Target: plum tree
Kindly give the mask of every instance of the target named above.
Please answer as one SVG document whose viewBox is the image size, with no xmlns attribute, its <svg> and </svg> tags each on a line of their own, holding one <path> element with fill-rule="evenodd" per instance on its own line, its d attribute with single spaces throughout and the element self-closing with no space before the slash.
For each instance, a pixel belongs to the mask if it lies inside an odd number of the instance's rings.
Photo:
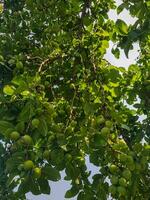
<svg viewBox="0 0 150 200">
<path fill-rule="evenodd" d="M 67 1 L 43 0 L 24 0 L 16 1 L 4 0 L 0 5 L 0 86 L 0 170 L 1 174 L 0 185 L 0 199 L 26 199 L 26 193 L 31 192 L 36 195 L 45 194 L 50 194 L 51 190 L 49 181 L 60 181 L 62 170 L 65 174 L 65 180 L 70 182 L 71 187 L 66 193 L 64 198 L 77 198 L 77 200 L 90 199 L 94 200 L 111 198 L 118 199 L 149 199 L 150 149 L 149 143 L 150 139 L 150 95 L 149 91 L 150 83 L 150 53 L 149 49 L 150 43 L 150 6 L 149 1 L 137 0 L 139 1 L 125 0 L 119 5 L 113 0 L 106 1 L 90 0 L 71 0 Z M 105 55 L 110 43 L 114 44 L 110 51 L 116 58 L 120 58 L 120 52 L 124 52 L 127 58 L 135 43 L 139 43 L 140 53 L 138 59 L 127 68 L 115 66 L 106 60 Z M 135 23 L 128 25 L 122 18 L 114 21 L 110 18 L 108 12 L 113 9 L 119 14 L 126 8 L 135 19 Z M 90 161 L 100 171 L 91 173 L 87 165 L 87 156 Z"/>
</svg>

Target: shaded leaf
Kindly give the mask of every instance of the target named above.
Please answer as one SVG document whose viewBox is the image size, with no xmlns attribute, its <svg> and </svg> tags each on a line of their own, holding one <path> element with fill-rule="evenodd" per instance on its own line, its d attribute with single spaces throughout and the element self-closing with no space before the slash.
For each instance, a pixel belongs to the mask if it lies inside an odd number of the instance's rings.
<svg viewBox="0 0 150 200">
<path fill-rule="evenodd" d="M 114 49 L 113 47 L 111 51 L 114 56 L 115 56 L 118 60 L 120 56 L 120 52 L 118 48 L 116 48 Z"/>
<path fill-rule="evenodd" d="M 121 124 L 121 126 L 122 128 L 127 130 L 130 131 L 130 129 L 127 125 L 123 124 Z"/>
<path fill-rule="evenodd" d="M 118 6 L 117 10 L 117 14 L 120 14 L 126 7 L 126 3 L 123 3 L 119 6 Z"/>
<path fill-rule="evenodd" d="M 128 26 L 127 25 L 123 20 L 119 19 L 116 21 L 116 27 L 119 34 L 123 35 L 127 35 L 128 33 Z"/>
<path fill-rule="evenodd" d="M 29 179 L 29 183 L 28 183 L 30 186 L 30 191 L 33 193 L 31 194 L 37 195 L 41 194 L 39 187 L 38 182 L 36 182 L 30 175 Z"/>
<path fill-rule="evenodd" d="M 34 114 L 33 104 L 31 102 L 27 102 L 23 108 L 18 118 L 18 121 L 22 121 L 27 122 L 31 119 Z"/>
<path fill-rule="evenodd" d="M 51 167 L 50 165 L 46 165 L 43 169 L 42 167 L 42 172 L 47 179 L 50 180 L 55 181 L 59 181 L 61 178 L 59 171 L 55 168 Z"/>
<path fill-rule="evenodd" d="M 66 192 L 65 197 L 66 198 L 71 198 L 77 195 L 79 191 L 79 189 L 74 186 L 71 188 L 71 189 Z"/>
<path fill-rule="evenodd" d="M 14 127 L 12 123 L 5 121 L 0 121 L 0 133 L 4 135 L 8 135 L 6 134 L 9 133 L 13 130 L 14 130 Z"/>
<path fill-rule="evenodd" d="M 38 127 L 38 131 L 41 135 L 46 136 L 48 132 L 48 125 L 47 127 L 46 119 L 42 118 L 41 117 L 40 122 Z"/>
<path fill-rule="evenodd" d="M 45 178 L 41 178 L 36 181 L 38 181 L 41 193 L 46 194 L 50 194 L 51 190 L 48 180 L 44 179 Z"/>
</svg>

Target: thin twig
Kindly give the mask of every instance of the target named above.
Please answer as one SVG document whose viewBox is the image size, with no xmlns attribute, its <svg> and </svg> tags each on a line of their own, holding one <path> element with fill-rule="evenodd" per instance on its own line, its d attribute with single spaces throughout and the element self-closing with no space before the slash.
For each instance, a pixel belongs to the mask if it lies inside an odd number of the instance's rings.
<svg viewBox="0 0 150 200">
<path fill-rule="evenodd" d="M 56 60 L 61 58 L 61 56 L 59 55 L 54 56 L 56 57 L 51 58 L 51 57 L 46 59 L 41 63 L 39 68 L 38 70 L 39 74 L 43 69 L 44 66 L 53 62 Z"/>
<path fill-rule="evenodd" d="M 68 120 L 66 124 L 66 127 L 64 132 L 66 132 L 68 126 L 71 119 L 72 119 L 73 111 L 73 106 L 76 95 L 76 89 L 74 93 L 74 94 L 71 105 L 70 114 Z"/>
<path fill-rule="evenodd" d="M 33 60 L 37 59 L 42 60 L 42 58 L 38 56 L 36 56 L 32 57 L 28 55 L 26 56 L 28 60 Z"/>
<path fill-rule="evenodd" d="M 86 0 L 84 3 L 83 10 L 82 8 L 81 15 L 81 19 L 82 21 L 85 16 L 88 8 L 89 10 L 90 7 L 90 2 L 91 4 L 90 0 Z"/>
</svg>

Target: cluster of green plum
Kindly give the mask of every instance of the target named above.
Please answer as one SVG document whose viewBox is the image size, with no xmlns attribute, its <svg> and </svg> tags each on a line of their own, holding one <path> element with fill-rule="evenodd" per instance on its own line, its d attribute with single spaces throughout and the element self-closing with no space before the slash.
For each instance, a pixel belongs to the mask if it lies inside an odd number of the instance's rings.
<svg viewBox="0 0 150 200">
<path fill-rule="evenodd" d="M 113 150 L 117 152 L 117 159 L 119 164 L 120 162 L 120 165 L 130 170 L 131 171 L 133 171 L 137 173 L 137 174 L 141 172 L 143 169 L 144 171 L 145 166 L 147 162 L 147 157 L 143 155 L 140 153 L 131 151 L 126 143 L 123 139 L 117 139 L 115 143 L 113 144 L 112 145 Z M 142 153 L 142 148 L 141 151 Z"/>
<path fill-rule="evenodd" d="M 16 141 L 21 140 L 19 141 L 26 145 L 32 145 L 33 141 L 30 135 L 26 134 L 24 136 L 20 136 L 22 135 L 17 131 L 14 131 L 10 133 L 10 139 L 15 142 Z M 31 123 L 32 125 L 32 127 L 37 128 L 38 128 L 40 122 L 39 119 L 35 119 L 37 118 L 33 119 Z"/>
<path fill-rule="evenodd" d="M 30 172 L 32 174 L 33 178 L 36 178 L 37 179 L 41 177 L 42 173 L 42 169 L 41 167 L 37 167 L 33 161 L 31 160 L 26 160 L 22 165 L 21 163 L 19 167 L 21 171 L 22 169 L 27 172 Z M 50 152 L 49 150 L 45 150 L 43 153 L 43 159 L 48 161 L 50 158 Z"/>
<path fill-rule="evenodd" d="M 109 179 L 110 177 L 111 184 L 109 188 L 109 192 L 110 192 L 112 197 L 116 198 L 121 197 L 123 197 L 123 200 L 125 197 L 129 198 L 127 197 L 128 191 L 128 187 L 129 189 L 133 181 L 132 176 L 138 176 L 138 178 L 145 169 L 146 169 L 147 157 L 144 153 L 140 153 L 142 152 L 142 145 L 139 145 L 138 143 L 138 151 L 135 152 L 131 151 L 127 144 L 123 138 L 117 138 L 114 140 L 110 141 L 110 146 L 113 151 L 113 156 L 118 164 L 113 164 L 109 166 L 110 175 Z"/>
<path fill-rule="evenodd" d="M 111 193 L 112 197 L 121 196 L 126 196 L 127 192 L 127 187 L 130 183 L 131 177 L 131 171 L 128 169 L 123 169 L 121 173 L 120 169 L 115 165 L 113 164 L 109 166 L 109 168 L 111 175 L 110 179 L 111 183 L 110 187 L 109 188 L 109 192 Z"/>
<path fill-rule="evenodd" d="M 32 171 L 33 177 L 36 178 L 40 178 L 42 173 L 42 169 L 39 167 L 35 167 L 35 166 L 32 160 L 27 160 L 19 167 L 22 168 L 26 171 Z"/>
<path fill-rule="evenodd" d="M 102 137 L 107 138 L 108 138 L 108 137 L 113 126 L 113 122 L 109 120 L 107 120 L 102 116 L 104 115 L 101 115 L 95 118 L 92 118 L 91 121 L 91 127 L 101 129 L 101 130 L 100 132 Z"/>
<path fill-rule="evenodd" d="M 20 144 L 24 144 L 22 145 L 29 146 L 33 144 L 33 142 L 32 137 L 30 135 L 26 134 L 22 136 L 21 135 L 18 131 L 14 131 L 10 133 L 10 138 L 14 143 L 15 141 L 18 145 Z M 23 161 L 25 162 L 19 166 L 20 169 L 24 169 L 26 171 L 31 171 L 32 169 L 33 175 L 35 178 L 39 178 L 41 175 L 41 168 L 37 167 L 36 168 L 32 160 L 25 160 L 27 161 Z M 36 118 L 32 120 L 31 124 L 33 128 L 38 128 L 40 122 L 39 119 Z M 12 151 L 15 146 L 15 142 L 12 147 Z M 43 156 L 47 157 L 46 152 L 44 153 L 45 155 Z"/>
</svg>

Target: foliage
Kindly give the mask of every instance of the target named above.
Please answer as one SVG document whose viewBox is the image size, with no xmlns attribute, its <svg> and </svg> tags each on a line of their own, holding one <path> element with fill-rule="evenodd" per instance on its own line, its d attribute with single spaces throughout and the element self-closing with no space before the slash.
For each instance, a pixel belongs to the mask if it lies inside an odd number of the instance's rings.
<svg viewBox="0 0 150 200">
<path fill-rule="evenodd" d="M 91 200 L 106 199 L 110 196 L 116 199 L 149 199 L 150 183 L 150 170 L 149 166 L 150 152 L 150 135 L 149 128 L 150 116 L 149 112 L 150 104 L 149 94 L 150 88 L 150 54 L 149 50 L 150 40 L 150 27 L 149 18 L 150 2 L 141 0 L 124 0 L 120 6 L 116 7 L 114 1 L 84 0 L 60 0 L 56 1 L 36 0 L 22 0 L 12 1 L 6 0 L 4 6 L 0 6 L 0 36 L 1 40 L 0 45 L 0 140 L 0 150 L 1 154 L 0 165 L 1 178 L 0 183 L 0 199 L 25 199 L 25 194 L 30 191 L 35 195 L 44 194 L 50 194 L 51 189 L 48 181 L 59 181 L 61 177 L 60 172 L 65 169 L 65 180 L 71 181 L 71 189 L 66 192 L 65 198 L 71 198 L 77 195 L 77 200 Z M 105 60 L 104 56 L 111 40 L 116 44 L 116 48 L 111 51 L 118 59 L 121 47 L 127 56 L 134 42 L 138 42 L 141 48 L 139 60 L 136 64 L 130 66 L 128 70 L 120 67 L 113 66 Z M 135 24 L 129 26 L 119 18 L 116 23 L 108 18 L 109 9 L 116 9 L 118 13 L 127 8 L 131 15 L 137 17 Z M 87 168 L 85 160 L 86 155 L 90 157 L 90 162 L 99 168 L 99 172 L 92 177 L 92 182 L 89 178 L 90 174 Z M 139 121 L 139 116 L 145 114 L 143 122 Z"/>
</svg>

